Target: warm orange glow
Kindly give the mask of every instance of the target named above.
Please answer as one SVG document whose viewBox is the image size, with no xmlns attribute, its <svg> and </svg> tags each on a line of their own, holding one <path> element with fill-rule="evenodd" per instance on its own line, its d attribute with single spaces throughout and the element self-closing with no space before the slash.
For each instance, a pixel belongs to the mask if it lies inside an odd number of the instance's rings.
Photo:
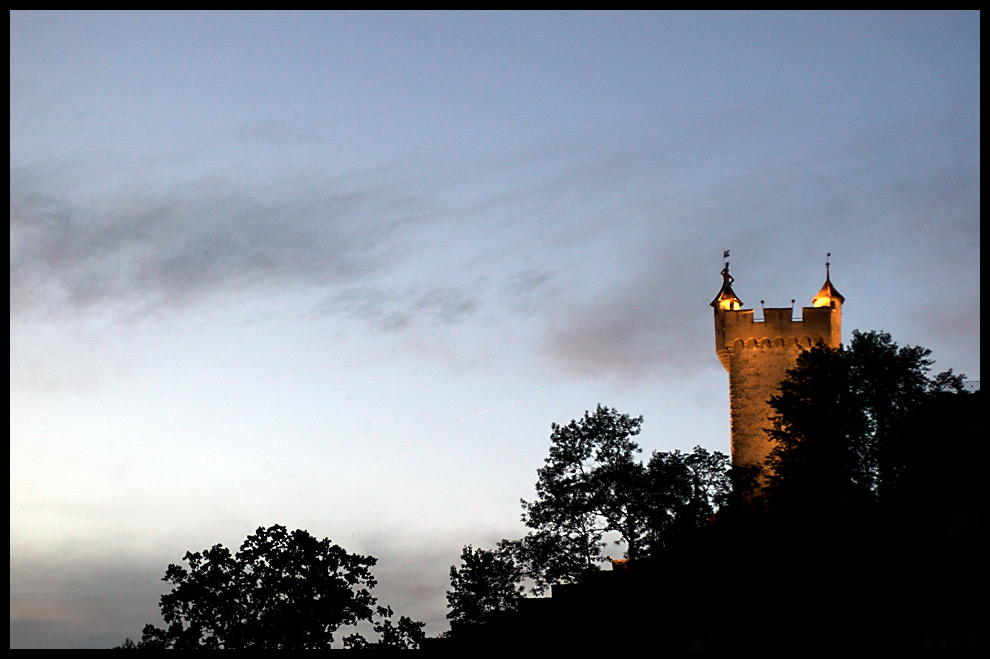
<svg viewBox="0 0 990 659">
<path fill-rule="evenodd" d="M 832 306 L 833 297 L 827 296 L 817 296 L 813 299 L 812 303 L 814 307 L 827 307 Z"/>
<path fill-rule="evenodd" d="M 628 559 L 614 559 L 609 556 L 608 555 L 608 559 L 612 565 L 613 569 L 619 571 L 623 571 L 627 569 Z"/>
</svg>

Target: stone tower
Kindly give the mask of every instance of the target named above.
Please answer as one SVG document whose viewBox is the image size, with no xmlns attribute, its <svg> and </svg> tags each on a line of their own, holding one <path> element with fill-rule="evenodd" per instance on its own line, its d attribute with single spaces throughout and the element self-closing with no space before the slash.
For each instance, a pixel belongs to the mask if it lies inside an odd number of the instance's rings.
<svg viewBox="0 0 990 659">
<path fill-rule="evenodd" d="M 766 433 L 772 411 L 769 405 L 769 398 L 778 392 L 779 385 L 789 369 L 794 368 L 799 353 L 822 341 L 830 347 L 839 347 L 841 340 L 841 309 L 844 298 L 831 283 L 827 261 L 825 283 L 812 300 L 812 306 L 802 308 L 800 319 L 793 319 L 793 308 L 764 308 L 762 321 L 755 319 L 753 309 L 742 309 L 742 302 L 731 289 L 732 280 L 727 261 L 722 272 L 723 286 L 713 301 L 716 351 L 729 376 L 731 433 L 731 460 L 733 465 L 750 465 L 764 462 L 771 449 L 771 441 Z"/>
</svg>

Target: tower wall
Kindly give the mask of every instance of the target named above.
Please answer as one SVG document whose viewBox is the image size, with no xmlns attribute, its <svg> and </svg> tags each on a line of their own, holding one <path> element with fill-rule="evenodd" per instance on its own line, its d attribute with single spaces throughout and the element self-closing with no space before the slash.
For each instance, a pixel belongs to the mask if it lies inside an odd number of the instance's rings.
<svg viewBox="0 0 990 659">
<path fill-rule="evenodd" d="M 764 321 L 754 320 L 753 310 L 715 310 L 716 352 L 729 375 L 730 391 L 731 447 L 733 465 L 747 465 L 765 462 L 773 445 L 766 431 L 770 426 L 770 397 L 776 394 L 788 370 L 795 366 L 798 354 L 822 341 L 830 347 L 838 347 L 841 339 L 841 301 L 830 306 L 802 308 L 801 320 L 792 320 L 792 308 L 769 308 L 764 310 Z"/>
</svg>

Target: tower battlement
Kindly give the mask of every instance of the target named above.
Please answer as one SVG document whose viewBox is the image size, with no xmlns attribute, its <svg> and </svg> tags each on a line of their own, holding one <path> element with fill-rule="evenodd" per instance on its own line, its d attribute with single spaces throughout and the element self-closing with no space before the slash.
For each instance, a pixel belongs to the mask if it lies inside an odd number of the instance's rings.
<svg viewBox="0 0 990 659">
<path fill-rule="evenodd" d="M 727 359 L 729 353 L 749 349 L 808 349 L 821 340 L 831 347 L 838 347 L 841 333 L 841 311 L 831 307 L 802 307 L 800 319 L 793 318 L 793 308 L 764 308 L 762 320 L 755 318 L 753 309 L 744 309 L 724 311 L 720 314 L 716 310 L 715 331 L 716 350 L 724 366 L 728 369 Z"/>
<path fill-rule="evenodd" d="M 800 353 L 822 342 L 833 348 L 841 344 L 841 309 L 844 299 L 830 282 L 829 266 L 826 262 L 826 282 L 808 307 L 802 307 L 800 320 L 793 317 L 793 308 L 764 308 L 762 321 L 754 318 L 754 309 L 742 309 L 742 302 L 730 287 L 733 282 L 726 263 L 722 272 L 724 285 L 713 301 L 716 353 L 729 374 L 732 457 L 732 465 L 748 465 L 764 463 L 772 448 L 772 442 L 768 434 L 772 410 L 769 405 L 770 397 L 776 394 L 788 370 L 794 367 Z"/>
</svg>

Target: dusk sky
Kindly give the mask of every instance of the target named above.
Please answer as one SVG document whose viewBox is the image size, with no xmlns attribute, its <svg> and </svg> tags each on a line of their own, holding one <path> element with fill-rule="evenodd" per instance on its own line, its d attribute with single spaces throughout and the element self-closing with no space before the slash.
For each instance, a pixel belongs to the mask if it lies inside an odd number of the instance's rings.
<svg viewBox="0 0 990 659">
<path fill-rule="evenodd" d="M 715 353 L 710 302 L 720 288 L 723 250 L 729 249 L 735 291 L 749 308 L 807 306 L 824 281 L 826 253 L 831 252 L 831 280 L 843 296 L 843 339 L 855 329 L 889 331 L 897 343 L 931 348 L 936 366 L 980 378 L 980 13 L 818 13 L 14 12 L 10 21 L 10 647 L 110 647 L 156 623 L 166 564 L 220 542 L 233 550 L 260 525 L 302 528 L 355 552 L 377 556 L 378 600 L 442 633 L 450 569 L 466 543 L 490 549 L 501 538 L 522 537 L 519 498 L 531 499 L 553 422 L 566 423 L 600 403 L 643 418 L 643 457 L 655 450 L 729 450 L 728 379 Z"/>
</svg>

